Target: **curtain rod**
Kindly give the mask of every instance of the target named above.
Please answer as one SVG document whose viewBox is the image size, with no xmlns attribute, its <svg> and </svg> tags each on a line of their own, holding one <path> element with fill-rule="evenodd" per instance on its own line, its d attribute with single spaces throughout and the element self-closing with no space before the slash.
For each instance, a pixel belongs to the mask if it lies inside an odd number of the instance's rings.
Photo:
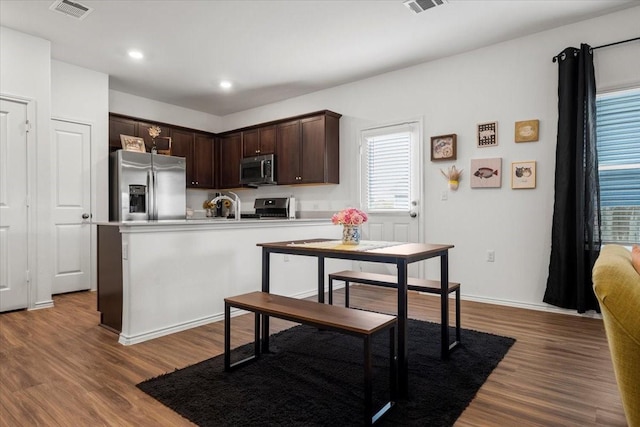
<svg viewBox="0 0 640 427">
<path fill-rule="evenodd" d="M 637 37 L 633 38 L 621 41 L 611 43 L 591 48 L 592 50 L 596 50 L 602 48 L 608 47 L 621 44 L 640 40 L 640 37 Z M 552 60 L 553 63 L 557 62 L 558 57 L 560 54 L 553 57 Z"/>
</svg>

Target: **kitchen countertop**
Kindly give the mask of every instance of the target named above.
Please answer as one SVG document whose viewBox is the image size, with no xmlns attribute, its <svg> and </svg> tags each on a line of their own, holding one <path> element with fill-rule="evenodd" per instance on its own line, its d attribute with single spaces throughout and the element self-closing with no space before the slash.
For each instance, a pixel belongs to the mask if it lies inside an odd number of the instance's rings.
<svg viewBox="0 0 640 427">
<path fill-rule="evenodd" d="M 187 229 L 196 229 L 213 228 L 211 229 L 246 228 L 282 227 L 329 224 L 332 222 L 329 217 L 319 218 L 287 219 L 264 219 L 244 218 L 239 220 L 222 218 L 210 218 L 205 217 L 198 218 L 171 220 L 135 221 L 96 221 L 92 223 L 98 225 L 118 226 L 124 229 L 132 231 L 136 229 L 148 231 L 154 230 Z"/>
</svg>

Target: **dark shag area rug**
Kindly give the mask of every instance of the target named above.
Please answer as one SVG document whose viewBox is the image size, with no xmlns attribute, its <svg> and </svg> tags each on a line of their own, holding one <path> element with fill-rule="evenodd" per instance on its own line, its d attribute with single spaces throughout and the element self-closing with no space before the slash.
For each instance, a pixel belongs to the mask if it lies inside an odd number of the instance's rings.
<svg viewBox="0 0 640 427">
<path fill-rule="evenodd" d="M 265 354 L 257 361 L 227 374 L 223 368 L 223 354 L 199 363 L 140 383 L 138 388 L 199 426 L 362 426 L 364 402 L 363 381 L 363 339 L 300 325 L 272 335 L 269 354 Z M 453 351 L 449 360 L 440 360 L 440 324 L 409 319 L 409 396 L 401 400 L 377 423 L 384 426 L 451 426 L 469 404 L 481 386 L 515 341 L 511 338 L 462 329 L 461 344 Z M 380 333 L 374 341 L 374 400 L 377 408 L 389 400 L 388 333 Z M 232 350 L 232 362 L 244 358 L 253 351 L 253 343 Z"/>
</svg>

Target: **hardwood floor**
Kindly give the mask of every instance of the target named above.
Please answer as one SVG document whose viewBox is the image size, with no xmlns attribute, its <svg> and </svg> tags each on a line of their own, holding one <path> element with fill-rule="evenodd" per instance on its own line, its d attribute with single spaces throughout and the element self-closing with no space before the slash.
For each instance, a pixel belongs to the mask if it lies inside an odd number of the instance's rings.
<svg viewBox="0 0 640 427">
<path fill-rule="evenodd" d="M 187 426 L 192 424 L 136 388 L 136 384 L 146 379 L 187 366 L 221 353 L 223 349 L 223 324 L 219 322 L 131 346 L 117 344 L 117 336 L 100 326 L 95 293 L 85 292 L 54 297 L 56 308 L 0 314 L 0 426 L 7 426 L 90 426 Z M 462 301 L 462 327 L 513 337 L 517 341 L 458 420 L 455 426 L 626 426 L 625 420 L 615 380 L 602 322 L 595 319 Z M 351 302 L 353 306 L 391 313 L 395 311 L 395 291 L 377 287 L 352 286 Z M 439 303 L 436 297 L 411 292 L 409 299 L 410 318 L 439 321 Z M 252 339 L 253 317 L 246 315 L 232 319 L 236 346 Z M 289 327 L 290 323 L 273 318 L 272 331 Z M 342 291 L 336 291 L 335 304 L 342 303 Z"/>
</svg>

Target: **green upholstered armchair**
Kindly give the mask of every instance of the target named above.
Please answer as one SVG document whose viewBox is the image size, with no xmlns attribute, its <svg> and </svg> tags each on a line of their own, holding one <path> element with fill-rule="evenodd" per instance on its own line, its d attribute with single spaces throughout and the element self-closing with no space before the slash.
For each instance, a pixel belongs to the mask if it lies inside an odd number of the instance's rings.
<svg viewBox="0 0 640 427">
<path fill-rule="evenodd" d="M 616 378 L 626 417 L 630 427 L 640 427 L 640 275 L 633 266 L 631 252 L 622 246 L 614 245 L 606 245 L 602 249 L 593 269 L 593 287 L 600 305 Z"/>
</svg>

